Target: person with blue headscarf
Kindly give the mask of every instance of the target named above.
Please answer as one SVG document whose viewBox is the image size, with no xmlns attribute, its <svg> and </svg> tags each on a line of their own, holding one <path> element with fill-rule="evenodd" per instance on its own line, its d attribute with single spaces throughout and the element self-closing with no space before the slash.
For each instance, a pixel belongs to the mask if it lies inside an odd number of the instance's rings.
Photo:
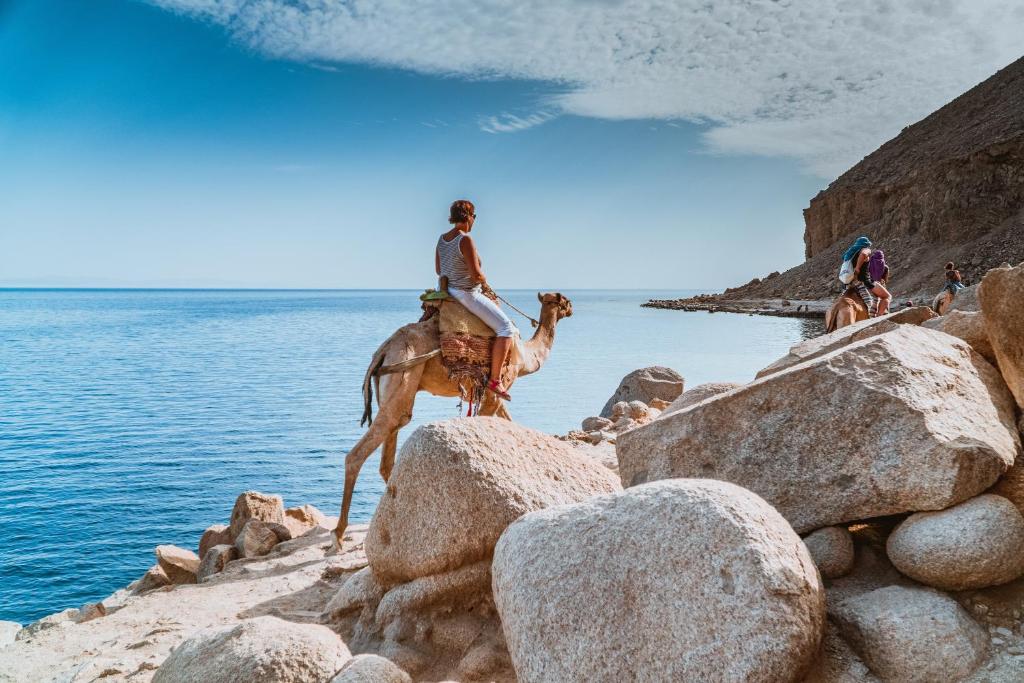
<svg viewBox="0 0 1024 683">
<path fill-rule="evenodd" d="M 856 288 L 869 312 L 869 316 L 884 315 L 888 312 L 891 295 L 883 285 L 872 278 L 869 266 L 872 242 L 867 236 L 861 236 L 843 253 L 843 262 L 849 261 L 853 264 L 854 279 L 848 284 Z M 877 305 L 872 293 L 879 298 Z"/>
</svg>

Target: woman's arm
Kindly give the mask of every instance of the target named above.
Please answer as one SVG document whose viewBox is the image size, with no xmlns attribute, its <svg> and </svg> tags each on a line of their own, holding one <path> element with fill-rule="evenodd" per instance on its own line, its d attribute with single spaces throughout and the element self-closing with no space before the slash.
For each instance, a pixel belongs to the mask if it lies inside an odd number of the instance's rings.
<svg viewBox="0 0 1024 683">
<path fill-rule="evenodd" d="M 438 248 L 435 248 L 435 271 L 437 275 L 440 275 L 440 257 Z"/>
<path fill-rule="evenodd" d="M 863 248 L 859 253 L 855 265 L 855 272 L 859 272 L 863 265 L 867 262 L 870 257 L 871 250 L 868 248 Z"/>
<path fill-rule="evenodd" d="M 461 239 L 460 249 L 469 270 L 471 278 L 478 283 L 486 283 L 486 278 L 483 273 L 479 255 L 471 238 L 467 235 Z"/>
</svg>

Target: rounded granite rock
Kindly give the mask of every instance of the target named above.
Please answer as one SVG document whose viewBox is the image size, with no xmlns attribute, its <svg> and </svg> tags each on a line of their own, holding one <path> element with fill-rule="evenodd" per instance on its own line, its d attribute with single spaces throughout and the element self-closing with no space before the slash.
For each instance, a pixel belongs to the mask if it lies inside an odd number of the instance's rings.
<svg viewBox="0 0 1024 683">
<path fill-rule="evenodd" d="M 976 589 L 1006 583 L 1024 574 L 1024 518 L 1013 504 L 1002 496 L 983 494 L 945 510 L 919 513 L 910 516 L 895 529 L 887 540 L 887 553 L 894 566 L 902 573 L 922 583 L 945 590 L 959 590 Z"/>
<path fill-rule="evenodd" d="M 491 570 L 495 601 L 517 677 L 524 683 L 547 681 L 746 681 L 752 683 L 798 680 L 817 654 L 825 624 L 825 593 L 807 549 L 781 515 L 755 494 L 726 482 L 695 479 L 676 479 L 638 486 L 621 493 L 597 496 L 581 502 L 529 513 L 508 527 L 497 545 Z"/>
</svg>

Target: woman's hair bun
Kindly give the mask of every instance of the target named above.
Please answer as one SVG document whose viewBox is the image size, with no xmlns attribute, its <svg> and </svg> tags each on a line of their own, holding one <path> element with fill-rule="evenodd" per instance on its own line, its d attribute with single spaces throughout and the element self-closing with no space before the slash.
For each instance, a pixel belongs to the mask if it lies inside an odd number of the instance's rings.
<svg viewBox="0 0 1024 683">
<path fill-rule="evenodd" d="M 467 222 L 471 216 L 475 214 L 475 208 L 472 202 L 464 199 L 460 199 L 451 204 L 450 211 L 449 223 L 454 224 Z"/>
<path fill-rule="evenodd" d="M 951 261 L 946 263 L 945 268 L 947 270 L 953 270 L 954 268 L 954 263 Z"/>
</svg>

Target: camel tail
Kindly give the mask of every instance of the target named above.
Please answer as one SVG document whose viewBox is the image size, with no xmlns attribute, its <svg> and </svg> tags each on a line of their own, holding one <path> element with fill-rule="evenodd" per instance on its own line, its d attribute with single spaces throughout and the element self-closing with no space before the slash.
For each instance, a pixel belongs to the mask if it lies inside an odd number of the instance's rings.
<svg viewBox="0 0 1024 683">
<path fill-rule="evenodd" d="M 380 346 L 374 354 L 365 375 L 362 388 L 364 404 L 364 412 L 361 419 L 360 426 L 371 426 L 373 421 L 373 384 L 378 372 L 384 361 L 387 343 Z"/>
</svg>

